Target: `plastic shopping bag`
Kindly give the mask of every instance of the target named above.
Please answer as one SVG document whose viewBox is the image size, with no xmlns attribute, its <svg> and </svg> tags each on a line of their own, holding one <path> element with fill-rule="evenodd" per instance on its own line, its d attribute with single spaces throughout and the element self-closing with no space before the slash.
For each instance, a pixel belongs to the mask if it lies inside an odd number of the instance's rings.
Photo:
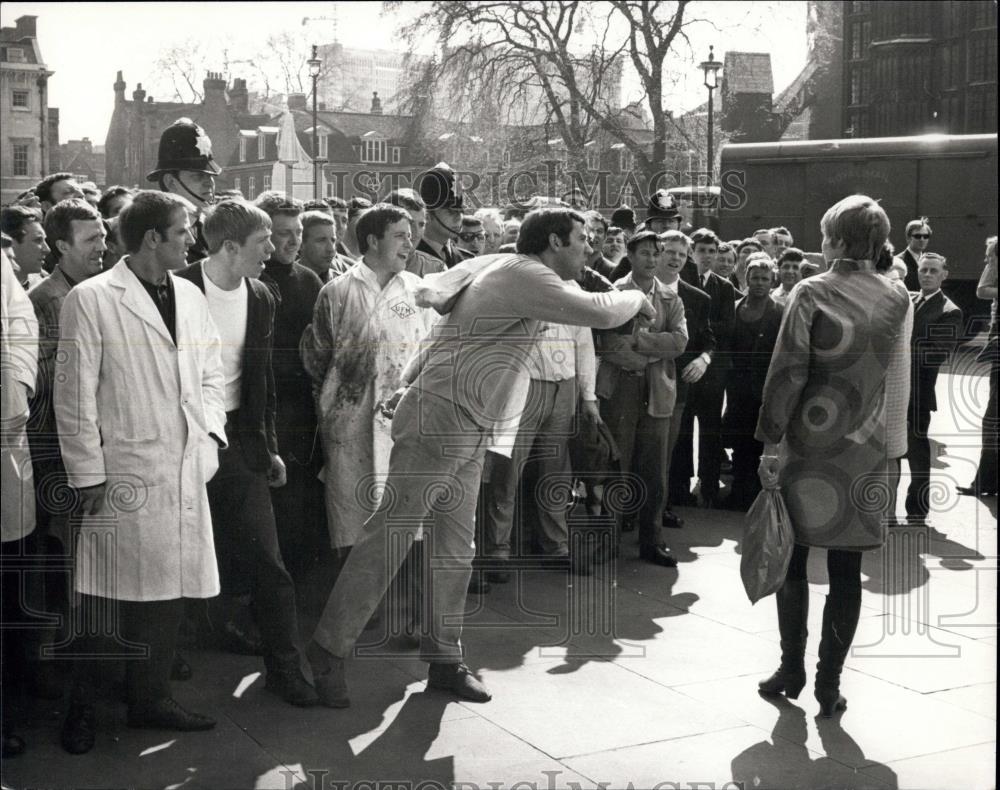
<svg viewBox="0 0 1000 790">
<path fill-rule="evenodd" d="M 763 489 L 755 500 L 746 516 L 740 569 L 743 585 L 752 604 L 775 592 L 784 583 L 793 550 L 794 536 L 787 509 L 779 489 Z"/>
</svg>

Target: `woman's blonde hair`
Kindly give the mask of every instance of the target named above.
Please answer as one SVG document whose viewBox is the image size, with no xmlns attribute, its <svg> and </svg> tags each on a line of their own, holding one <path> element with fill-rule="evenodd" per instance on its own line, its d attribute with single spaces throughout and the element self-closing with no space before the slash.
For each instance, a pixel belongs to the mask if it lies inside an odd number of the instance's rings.
<svg viewBox="0 0 1000 790">
<path fill-rule="evenodd" d="M 821 221 L 821 229 L 825 237 L 833 241 L 840 241 L 844 246 L 845 257 L 861 260 L 876 260 L 889 235 L 891 228 L 887 215 L 875 200 L 865 195 L 850 195 L 827 209 Z"/>
</svg>

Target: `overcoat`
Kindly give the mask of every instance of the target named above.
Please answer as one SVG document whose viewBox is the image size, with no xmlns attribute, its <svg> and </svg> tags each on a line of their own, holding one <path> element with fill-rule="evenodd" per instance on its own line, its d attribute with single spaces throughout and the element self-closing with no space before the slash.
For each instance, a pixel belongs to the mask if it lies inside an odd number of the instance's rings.
<svg viewBox="0 0 1000 790">
<path fill-rule="evenodd" d="M 69 485 L 78 488 L 106 483 L 107 495 L 99 513 L 83 518 L 76 548 L 75 590 L 87 594 L 133 601 L 149 601 L 218 595 L 219 582 L 206 484 L 218 468 L 218 447 L 225 444 L 224 380 L 219 337 L 203 295 L 193 283 L 171 276 L 175 297 L 177 342 L 173 341 L 152 299 L 127 265 L 127 256 L 111 269 L 76 286 L 67 297 L 60 317 L 60 338 L 56 369 L 55 412 Z"/>
<path fill-rule="evenodd" d="M 0 514 L 0 534 L 3 542 L 22 539 L 35 529 L 35 499 L 33 477 L 26 428 L 29 413 L 28 396 L 34 393 L 37 373 L 38 325 L 30 301 L 17 280 L 9 260 L 5 254 L 0 257 L 2 284 L 0 299 L 0 361 L 2 409 L 0 416 L 0 470 L 2 474 L 2 510 Z"/>
<path fill-rule="evenodd" d="M 790 294 L 767 376 L 756 434 L 757 440 L 766 444 L 781 444 L 780 454 L 783 464 L 779 478 L 797 543 L 810 546 L 856 550 L 879 548 L 885 540 L 884 512 L 887 500 L 886 381 L 892 355 L 903 352 L 896 340 L 903 331 L 908 305 L 907 295 L 879 275 L 861 268 L 856 260 L 839 259 L 824 273 L 799 282 Z"/>
</svg>

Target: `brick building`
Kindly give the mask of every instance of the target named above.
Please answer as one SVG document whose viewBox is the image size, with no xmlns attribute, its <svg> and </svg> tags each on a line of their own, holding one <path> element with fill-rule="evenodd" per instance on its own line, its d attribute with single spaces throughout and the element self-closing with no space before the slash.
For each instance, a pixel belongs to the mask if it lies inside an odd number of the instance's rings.
<svg viewBox="0 0 1000 790">
<path fill-rule="evenodd" d="M 35 16 L 21 16 L 15 20 L 15 26 L 0 28 L 0 88 L 3 120 L 0 146 L 0 201 L 7 203 L 53 170 L 53 164 L 58 165 L 58 113 L 48 107 L 48 79 L 55 73 L 47 69 L 39 47 Z"/>
<path fill-rule="evenodd" d="M 115 104 L 105 144 L 106 183 L 147 188 L 146 175 L 155 168 L 160 137 L 164 129 L 181 117 L 191 118 L 204 128 L 212 142 L 214 158 L 221 164 L 228 162 L 238 146 L 240 128 L 252 128 L 268 122 L 268 116 L 248 113 L 246 81 L 235 78 L 232 88 L 227 91 L 227 81 L 219 74 L 210 72 L 203 81 L 204 99 L 201 103 L 156 102 L 138 83 L 129 100 L 126 96 L 126 84 L 120 70 L 114 84 Z"/>
</svg>

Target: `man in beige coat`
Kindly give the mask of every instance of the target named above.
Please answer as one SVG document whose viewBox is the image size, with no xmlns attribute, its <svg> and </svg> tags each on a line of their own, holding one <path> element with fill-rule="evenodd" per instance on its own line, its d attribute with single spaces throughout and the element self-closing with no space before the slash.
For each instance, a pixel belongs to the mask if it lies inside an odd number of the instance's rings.
<svg viewBox="0 0 1000 790">
<path fill-rule="evenodd" d="M 68 482 L 80 495 L 81 532 L 76 547 L 75 590 L 81 594 L 80 624 L 99 623 L 98 633 L 74 633 L 73 653 L 81 659 L 127 658 L 128 726 L 184 730 L 209 729 L 215 721 L 183 709 L 170 695 L 170 670 L 185 599 L 217 596 L 219 585 L 206 484 L 218 467 L 218 448 L 225 445 L 224 379 L 218 337 L 204 297 L 193 283 L 173 277 L 171 271 L 185 267 L 187 249 L 194 243 L 187 200 L 167 193 L 140 192 L 120 216 L 120 232 L 129 254 L 107 272 L 78 285 L 68 295 L 62 308 L 55 392 L 55 412 Z M 87 752 L 94 744 L 94 675 L 103 668 L 103 661 L 79 660 L 73 697 L 62 735 L 63 748 L 76 754 Z"/>
<path fill-rule="evenodd" d="M 462 621 L 474 550 L 473 521 L 483 462 L 491 434 L 521 418 L 530 379 L 532 353 L 541 321 L 611 329 L 641 313 L 651 319 L 656 310 L 639 291 L 588 294 L 565 282 L 577 278 L 590 252 L 583 215 L 565 208 L 548 208 L 530 212 L 521 228 L 517 254 L 472 259 L 438 276 L 468 275 L 465 287 L 439 311 L 450 313 L 431 334 L 401 376 L 408 387 L 395 408 L 388 476 L 377 512 L 369 518 L 336 583 L 307 651 L 320 701 L 331 707 L 348 707 L 344 660 L 351 654 L 364 625 L 380 601 L 402 558 L 389 551 L 391 541 L 411 536 L 427 520 L 428 552 L 435 560 L 428 582 L 431 604 L 421 637 L 421 657 L 430 664 L 427 685 L 479 703 L 491 699 L 488 691 L 463 662 Z"/>
</svg>

